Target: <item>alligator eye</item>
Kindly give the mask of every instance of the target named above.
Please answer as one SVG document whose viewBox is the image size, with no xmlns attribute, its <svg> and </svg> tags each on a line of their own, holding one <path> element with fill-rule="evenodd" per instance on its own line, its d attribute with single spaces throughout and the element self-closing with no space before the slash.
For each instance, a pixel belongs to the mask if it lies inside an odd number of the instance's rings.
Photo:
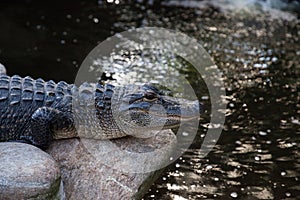
<svg viewBox="0 0 300 200">
<path fill-rule="evenodd" d="M 157 95 L 155 93 L 151 92 L 146 92 L 144 95 L 144 100 L 150 102 L 155 101 L 157 99 Z"/>
</svg>

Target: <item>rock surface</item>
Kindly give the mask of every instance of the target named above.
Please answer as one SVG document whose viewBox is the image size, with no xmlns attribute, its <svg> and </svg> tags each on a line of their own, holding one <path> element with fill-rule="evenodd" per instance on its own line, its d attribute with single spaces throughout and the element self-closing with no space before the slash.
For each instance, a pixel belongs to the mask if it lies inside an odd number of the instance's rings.
<svg viewBox="0 0 300 200">
<path fill-rule="evenodd" d="M 6 142 L 0 144 L 0 199 L 10 200 L 23 199 L 54 199 L 59 190 L 60 182 L 60 170 L 55 160 L 51 156 L 39 149 L 31 145 L 20 143 Z"/>
<path fill-rule="evenodd" d="M 51 145 L 48 151 L 60 165 L 62 174 L 62 178 L 66 195 L 66 199 L 78 200 L 85 199 L 99 199 L 112 200 L 140 199 L 154 181 L 156 176 L 159 175 L 159 171 L 150 171 L 153 170 L 158 170 L 164 165 L 164 161 L 169 160 L 169 157 L 176 143 L 176 137 L 169 129 L 161 132 L 154 137 L 145 139 L 129 137 L 108 141 L 80 139 L 57 140 Z"/>
<path fill-rule="evenodd" d="M 48 150 L 49 154 L 31 145 L 20 143 L 8 142 L 0 143 L 0 199 L 10 200 L 11 199 L 30 199 L 34 200 L 41 199 L 66 199 L 71 200 L 94 199 L 117 200 L 140 199 L 148 189 L 159 174 L 160 169 L 169 163 L 169 157 L 176 144 L 176 136 L 169 130 L 165 130 L 150 138 L 136 138 L 130 137 L 113 140 L 99 140 L 77 139 L 58 140 L 53 142 Z"/>
<path fill-rule="evenodd" d="M 0 63 L 0 74 L 6 74 L 6 70 L 5 66 Z"/>
</svg>

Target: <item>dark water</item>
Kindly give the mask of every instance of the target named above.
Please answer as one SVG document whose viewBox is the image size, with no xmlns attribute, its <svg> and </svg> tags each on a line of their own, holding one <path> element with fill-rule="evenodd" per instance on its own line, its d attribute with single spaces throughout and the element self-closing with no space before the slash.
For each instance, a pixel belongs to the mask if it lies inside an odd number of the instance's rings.
<svg viewBox="0 0 300 200">
<path fill-rule="evenodd" d="M 204 159 L 197 153 L 206 129 L 203 124 L 199 127 L 198 134 L 189 150 L 168 168 L 145 195 L 144 199 L 173 199 L 178 200 L 195 199 L 300 199 L 299 175 L 300 171 L 300 154 L 299 150 L 300 134 L 300 105 L 299 101 L 300 53 L 300 27 L 297 1 L 283 1 L 291 4 L 278 4 L 270 6 L 268 11 L 265 7 L 267 1 L 257 1 L 253 4 L 247 5 L 247 11 L 236 8 L 230 11 L 223 10 L 230 4 L 204 6 L 196 1 L 179 5 L 170 1 L 141 1 L 113 3 L 102 1 L 41 1 L 0 1 L 0 62 L 6 66 L 9 74 L 29 75 L 46 79 L 73 81 L 82 61 L 92 48 L 111 35 L 135 27 L 151 26 L 162 27 L 180 31 L 198 40 L 208 52 L 224 75 L 226 90 L 227 107 L 225 127 L 214 149 Z M 192 71 L 186 70 L 186 76 L 190 77 L 192 85 L 197 85 L 198 79 Z M 195 90 L 198 96 L 203 96 L 203 90 Z"/>
</svg>

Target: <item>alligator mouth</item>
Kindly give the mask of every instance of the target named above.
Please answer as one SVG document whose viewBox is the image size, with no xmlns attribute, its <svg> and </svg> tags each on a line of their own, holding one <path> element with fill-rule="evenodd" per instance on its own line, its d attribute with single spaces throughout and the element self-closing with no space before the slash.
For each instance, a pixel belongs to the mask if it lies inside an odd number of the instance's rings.
<svg viewBox="0 0 300 200">
<path fill-rule="evenodd" d="M 200 117 L 198 116 L 188 116 L 172 115 L 168 115 L 166 116 L 168 117 L 155 114 L 151 114 L 162 118 L 164 118 L 173 120 L 188 121 L 195 119 L 197 119 Z"/>
<path fill-rule="evenodd" d="M 173 114 L 168 114 L 162 115 L 158 113 L 146 111 L 144 110 L 136 109 L 136 110 L 149 114 L 153 116 L 157 116 L 156 117 L 168 120 L 172 120 L 177 121 L 187 122 L 195 119 L 199 119 L 201 117 L 199 116 L 185 116 Z"/>
<path fill-rule="evenodd" d="M 169 129 L 178 128 L 183 123 L 187 123 L 192 121 L 193 120 L 199 120 L 200 118 L 200 114 L 199 114 L 196 112 L 191 112 L 193 113 L 188 112 L 184 112 L 188 114 L 188 115 L 177 114 L 171 111 L 169 111 L 173 113 L 168 113 L 166 110 L 166 113 L 160 112 L 152 112 L 148 110 L 136 108 L 128 110 L 128 111 L 131 112 L 132 112 L 133 116 L 130 117 L 136 116 L 133 118 L 136 118 L 143 117 L 138 115 L 148 115 L 151 119 L 150 115 L 151 117 L 158 119 L 154 121 L 160 121 L 158 125 L 157 126 L 158 128 Z M 155 129 L 156 126 L 152 127 L 151 125 L 151 127 Z M 147 119 L 149 118 L 147 117 L 146 117 Z"/>
</svg>

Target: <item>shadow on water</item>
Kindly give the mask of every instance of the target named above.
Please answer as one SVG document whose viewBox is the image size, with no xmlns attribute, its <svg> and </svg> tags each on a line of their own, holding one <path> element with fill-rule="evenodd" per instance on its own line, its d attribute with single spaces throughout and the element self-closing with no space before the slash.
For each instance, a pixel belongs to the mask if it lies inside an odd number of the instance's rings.
<svg viewBox="0 0 300 200">
<path fill-rule="evenodd" d="M 254 7 L 255 11 L 243 10 L 232 13 L 223 11 L 222 6 L 197 3 L 175 4 L 170 1 L 132 1 L 115 3 L 79 1 L 42 1 L 0 1 L 0 60 L 8 69 L 9 74 L 29 75 L 46 79 L 73 81 L 80 64 L 89 51 L 101 41 L 117 32 L 123 31 L 133 27 L 154 26 L 181 31 L 198 40 L 210 54 L 225 77 L 227 106 L 225 127 L 217 144 L 207 157 L 201 158 L 197 153 L 206 131 L 206 116 L 190 149 L 168 168 L 147 193 L 144 199 L 296 199 L 300 196 L 299 174 L 300 170 L 299 140 L 300 128 L 299 80 L 300 60 L 299 24 L 297 17 L 288 19 L 279 17 L 276 18 L 262 7 Z M 183 67 L 186 63 L 177 59 L 176 64 L 189 79 L 196 89 L 201 81 L 192 70 Z M 158 67 L 167 60 L 156 51 Z M 207 96 L 204 88 L 195 90 L 198 97 Z M 293 6 L 286 15 L 291 14 L 295 10 Z M 158 75 L 165 68 L 158 68 Z M 112 74 L 107 67 L 107 74 Z M 114 72 L 117 76 L 121 72 Z"/>
</svg>

